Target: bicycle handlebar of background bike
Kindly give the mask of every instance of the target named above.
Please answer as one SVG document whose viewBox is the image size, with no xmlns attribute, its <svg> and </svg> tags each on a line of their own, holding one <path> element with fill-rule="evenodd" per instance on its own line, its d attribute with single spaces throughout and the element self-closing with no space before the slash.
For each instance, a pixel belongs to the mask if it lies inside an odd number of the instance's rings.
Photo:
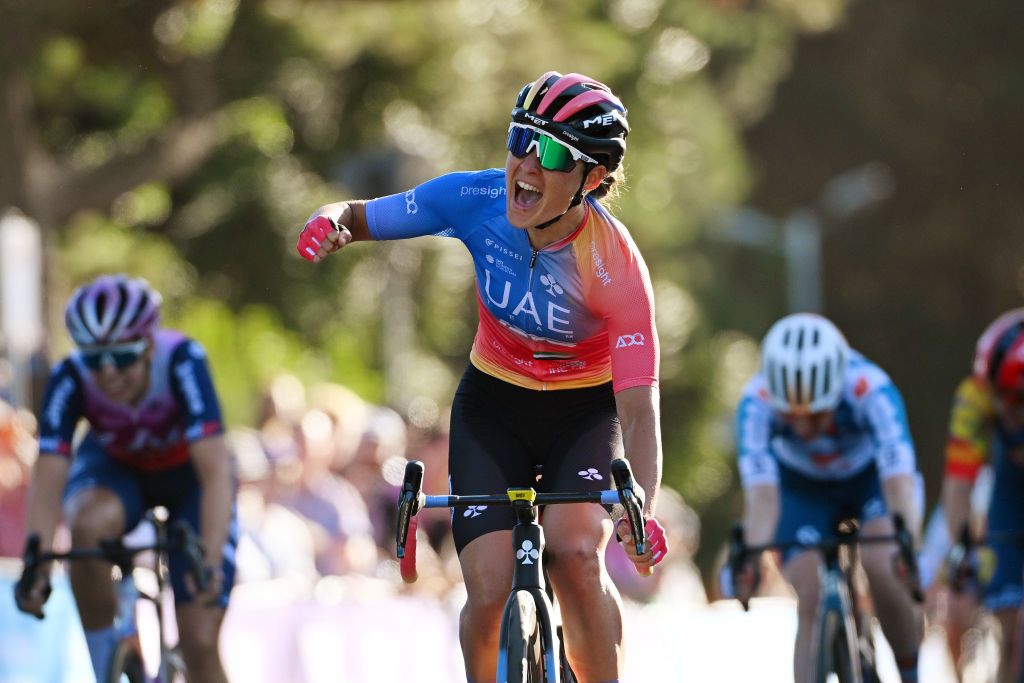
<svg viewBox="0 0 1024 683">
<path fill-rule="evenodd" d="M 409 461 L 406 466 L 404 482 L 399 495 L 396 543 L 402 578 L 408 583 L 416 581 L 416 545 L 417 513 L 423 508 L 462 507 L 478 505 L 512 505 L 515 499 L 511 492 L 518 491 L 532 491 L 532 489 L 511 489 L 504 494 L 480 495 L 426 495 L 422 490 L 424 464 L 419 461 Z M 642 510 L 645 498 L 644 490 L 634 480 L 630 466 L 625 459 L 617 458 L 610 463 L 615 489 L 596 492 L 566 493 L 534 493 L 530 504 L 535 506 L 555 504 L 588 502 L 610 505 L 621 504 L 624 508 L 636 543 L 637 553 L 641 555 L 645 552 L 647 542 Z"/>
<path fill-rule="evenodd" d="M 978 568 L 972 559 L 976 548 L 994 545 L 1024 545 L 1024 531 L 989 532 L 982 538 L 976 539 L 972 538 L 968 524 L 962 526 L 957 542 L 950 549 L 947 554 L 946 574 L 951 589 L 958 594 L 968 592 L 972 584 L 976 584 L 979 579 L 979 573 Z"/>
<path fill-rule="evenodd" d="M 915 602 L 922 603 L 924 598 L 920 583 L 917 561 L 913 546 L 913 539 L 902 516 L 897 513 L 892 516 L 895 533 L 881 536 L 861 536 L 855 531 L 810 543 L 797 540 L 777 542 L 756 546 L 746 546 L 742 524 L 737 523 L 733 526 L 730 539 L 728 564 L 731 574 L 734 594 L 737 594 L 736 583 L 748 559 L 769 550 L 782 551 L 793 549 L 817 550 L 823 553 L 845 545 L 889 543 L 896 543 L 900 562 L 905 568 L 907 575 L 904 580 Z M 745 611 L 749 609 L 749 601 L 745 599 L 740 601 Z"/>
<path fill-rule="evenodd" d="M 28 537 L 23 557 L 23 570 L 15 589 L 19 596 L 28 592 L 43 564 L 53 561 L 95 559 L 104 560 L 125 570 L 129 569 L 135 556 L 148 551 L 183 552 L 188 562 L 188 572 L 193 578 L 200 594 L 208 588 L 210 581 L 210 572 L 204 563 L 204 551 L 195 532 L 186 520 L 177 520 L 169 529 L 166 541 L 134 546 L 126 546 L 121 539 L 103 540 L 97 548 L 74 548 L 66 552 L 41 552 L 39 534 L 32 534 Z"/>
</svg>

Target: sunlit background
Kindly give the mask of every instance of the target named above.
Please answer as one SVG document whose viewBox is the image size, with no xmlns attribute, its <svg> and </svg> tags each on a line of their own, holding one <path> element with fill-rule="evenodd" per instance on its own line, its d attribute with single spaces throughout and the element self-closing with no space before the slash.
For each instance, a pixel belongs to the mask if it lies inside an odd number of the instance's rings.
<svg viewBox="0 0 1024 683">
<path fill-rule="evenodd" d="M 732 438 L 732 411 L 744 381 L 756 370 L 758 341 L 773 320 L 790 310 L 821 310 L 839 324 L 853 345 L 888 370 L 905 396 L 930 503 L 937 497 L 951 391 L 968 371 L 974 341 L 987 322 L 1024 299 L 1024 202 L 1019 165 L 1024 155 L 1024 23 L 1013 1 L 897 3 L 886 0 L 425 0 L 388 2 L 167 0 L 102 4 L 49 1 L 5 7 L 0 28 L 0 211 L 4 211 L 0 390 L 8 402 L 32 409 L 50 365 L 71 349 L 60 316 L 70 290 L 100 272 L 123 271 L 146 277 L 165 295 L 165 323 L 195 337 L 206 347 L 228 423 L 236 428 L 260 429 L 271 399 L 330 414 L 330 400 L 313 400 L 326 382 L 349 388 L 372 417 L 391 407 L 412 430 L 399 457 L 421 457 L 415 449 L 446 428 L 447 410 L 476 326 L 472 266 L 460 242 L 438 238 L 357 246 L 315 267 L 296 256 L 294 241 L 308 214 L 325 202 L 395 193 L 443 172 L 503 165 L 506 121 L 517 89 L 548 69 L 585 72 L 609 84 L 629 108 L 627 184 L 615 207 L 648 261 L 654 283 L 660 339 L 665 480 L 700 516 L 700 541 L 695 558 L 706 579 L 740 503 Z M 31 448 L 22 447 L 0 481 L 4 501 L 3 553 L 20 555 L 19 505 Z M 297 417 L 307 438 L 315 438 L 316 422 Z"/>
</svg>

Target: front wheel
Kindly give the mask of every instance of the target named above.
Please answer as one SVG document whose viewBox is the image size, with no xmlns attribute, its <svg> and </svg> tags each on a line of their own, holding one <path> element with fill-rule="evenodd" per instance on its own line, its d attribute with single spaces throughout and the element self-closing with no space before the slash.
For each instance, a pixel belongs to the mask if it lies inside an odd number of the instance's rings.
<svg viewBox="0 0 1024 683">
<path fill-rule="evenodd" d="M 816 664 L 813 680 L 817 683 L 828 683 L 831 674 L 835 674 L 840 683 L 863 683 L 859 663 L 859 653 L 847 620 L 842 618 L 842 614 L 834 610 L 828 610 L 821 619 Z"/>
<path fill-rule="evenodd" d="M 533 597 L 528 591 L 520 590 L 515 593 L 506 609 L 506 619 L 503 625 L 499 656 L 497 679 L 499 683 L 542 683 L 545 679 L 543 660 L 543 649 L 542 626 L 537 617 L 536 604 Z"/>
</svg>

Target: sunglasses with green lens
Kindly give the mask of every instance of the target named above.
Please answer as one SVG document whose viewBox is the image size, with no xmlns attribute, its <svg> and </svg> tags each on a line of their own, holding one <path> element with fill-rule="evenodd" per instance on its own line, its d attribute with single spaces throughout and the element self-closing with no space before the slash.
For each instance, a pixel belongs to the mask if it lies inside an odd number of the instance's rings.
<svg viewBox="0 0 1024 683">
<path fill-rule="evenodd" d="M 598 161 L 574 148 L 556 139 L 549 134 L 534 127 L 525 124 L 511 123 L 509 129 L 507 147 L 508 151 L 518 158 L 524 158 L 536 147 L 538 160 L 542 168 L 553 171 L 568 172 L 575 168 L 576 161 L 584 161 L 597 165 Z"/>
</svg>

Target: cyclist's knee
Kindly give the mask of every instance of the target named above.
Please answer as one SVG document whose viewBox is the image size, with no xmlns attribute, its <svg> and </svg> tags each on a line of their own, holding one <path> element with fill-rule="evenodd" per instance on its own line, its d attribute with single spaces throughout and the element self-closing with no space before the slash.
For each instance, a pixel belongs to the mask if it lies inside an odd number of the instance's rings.
<svg viewBox="0 0 1024 683">
<path fill-rule="evenodd" d="M 77 546 L 95 546 L 100 540 L 119 537 L 124 531 L 124 511 L 121 503 L 115 494 L 106 489 L 96 488 L 83 491 L 72 500 L 68 507 L 68 522 L 72 537 L 73 544 Z"/>
<path fill-rule="evenodd" d="M 591 545 L 586 539 L 566 539 L 566 541 L 548 545 L 545 556 L 549 574 L 560 590 L 586 590 L 590 586 L 600 585 L 601 560 L 596 544 Z"/>
</svg>

